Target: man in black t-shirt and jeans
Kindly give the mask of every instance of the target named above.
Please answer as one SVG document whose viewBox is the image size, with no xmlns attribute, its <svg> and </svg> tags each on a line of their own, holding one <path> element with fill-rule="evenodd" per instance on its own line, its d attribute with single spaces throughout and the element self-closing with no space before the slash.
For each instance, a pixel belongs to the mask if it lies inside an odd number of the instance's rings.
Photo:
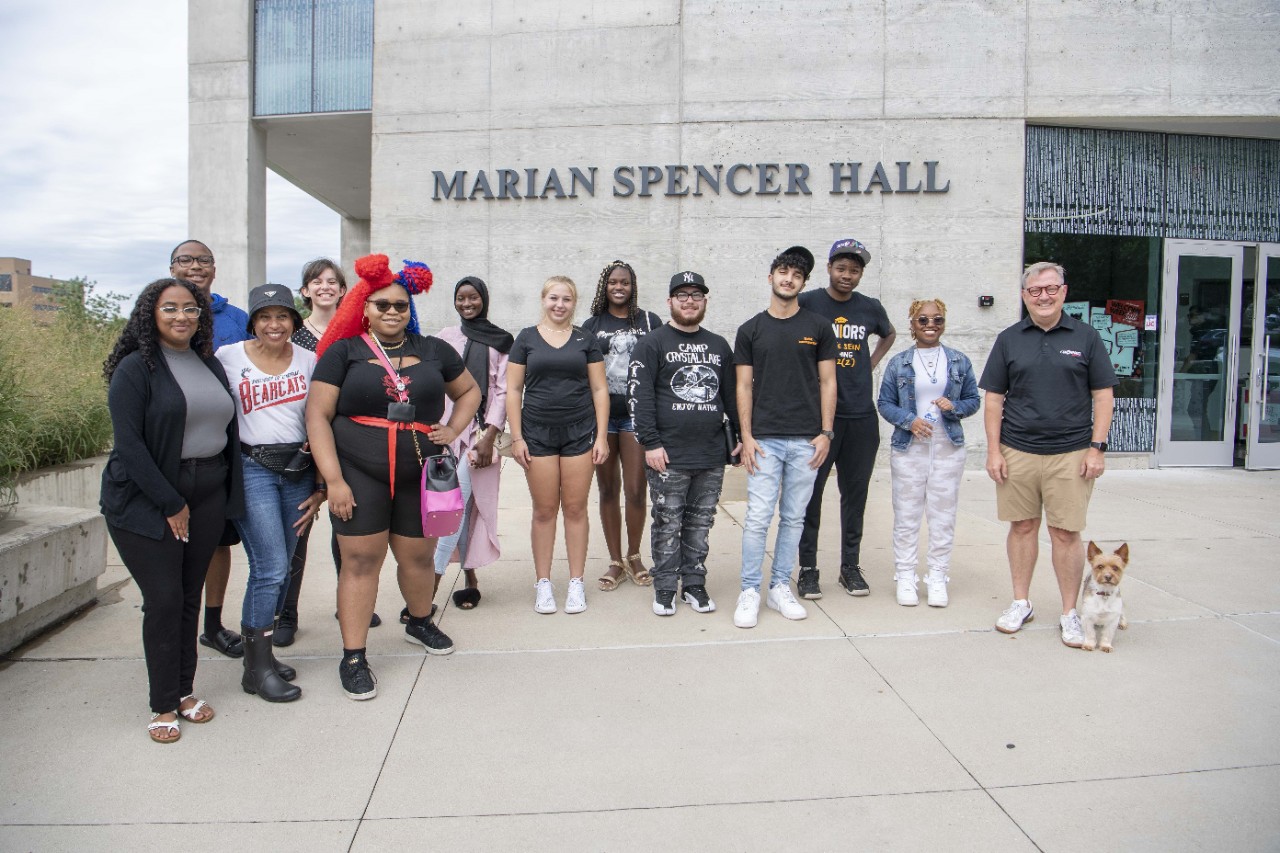
<svg viewBox="0 0 1280 853">
<path fill-rule="evenodd" d="M 827 268 L 830 284 L 824 289 L 800 294 L 799 305 L 828 319 L 837 340 L 836 374 L 838 391 L 831 451 L 819 471 L 806 512 L 799 547 L 800 573 L 798 587 L 802 599 L 821 599 L 817 561 L 818 537 L 824 488 L 833 464 L 836 469 L 840 496 L 841 564 L 839 582 L 849 595 L 862 596 L 870 594 L 860 566 L 860 549 L 868 487 L 879 445 L 879 421 L 875 410 L 872 371 L 891 348 L 897 334 L 879 300 L 856 292 L 871 256 L 867 248 L 857 240 L 847 238 L 836 241 L 830 249 Z M 868 351 L 870 337 L 878 337 L 874 350 Z"/>
<path fill-rule="evenodd" d="M 822 317 L 802 308 L 796 301 L 812 269 L 814 256 L 800 245 L 782 252 L 772 263 L 769 276 L 771 292 L 769 307 L 739 327 L 734 352 L 737 375 L 737 402 L 741 432 L 741 458 L 748 474 L 748 498 L 743 534 L 740 593 L 733 621 L 737 627 L 752 628 L 757 622 L 767 532 L 777 506 L 779 520 L 766 605 L 788 619 L 804 619 L 808 614 L 789 589 L 804 515 L 818 470 L 829 453 L 836 402 L 836 340 L 830 325 Z"/>
<path fill-rule="evenodd" d="M 644 449 L 653 520 L 651 531 L 655 615 L 668 616 L 675 614 L 677 591 L 695 612 L 708 613 L 716 609 L 705 588 L 705 562 L 728 457 L 724 427 L 726 415 L 736 436 L 737 415 L 733 353 L 726 339 L 700 327 L 706 312 L 708 288 L 702 276 L 689 270 L 672 276 L 669 288 L 670 323 L 656 328 L 641 339 L 632 352 L 628 386 L 630 413 L 637 439 Z"/>
</svg>

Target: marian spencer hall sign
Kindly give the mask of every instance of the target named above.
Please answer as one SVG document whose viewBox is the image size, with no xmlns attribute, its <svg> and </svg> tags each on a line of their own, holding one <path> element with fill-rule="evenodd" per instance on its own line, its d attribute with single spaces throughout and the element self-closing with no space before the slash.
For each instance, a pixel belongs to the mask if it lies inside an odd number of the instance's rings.
<svg viewBox="0 0 1280 853">
<path fill-rule="evenodd" d="M 814 169 L 803 163 L 744 163 L 704 165 L 625 165 L 615 167 L 606 177 L 597 166 L 573 166 L 566 169 L 512 168 L 446 171 L 433 171 L 435 201 L 452 200 L 557 199 L 595 197 L 598 191 L 620 198 L 661 196 L 672 197 L 718 195 L 812 195 L 815 190 L 835 195 L 882 194 L 940 194 L 949 192 L 951 182 L 942 178 L 939 160 L 885 162 L 833 162 Z"/>
</svg>

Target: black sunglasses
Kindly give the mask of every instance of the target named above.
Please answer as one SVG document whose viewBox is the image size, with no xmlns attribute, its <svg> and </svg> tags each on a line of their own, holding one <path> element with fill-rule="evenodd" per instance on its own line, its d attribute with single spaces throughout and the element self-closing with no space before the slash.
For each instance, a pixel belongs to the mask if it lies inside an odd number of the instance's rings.
<svg viewBox="0 0 1280 853">
<path fill-rule="evenodd" d="M 371 299 L 367 299 L 365 304 L 372 304 L 379 313 L 385 314 L 393 310 L 397 313 L 407 313 L 411 304 L 406 300 L 400 300 L 394 301 L 382 299 L 375 300 Z"/>
</svg>

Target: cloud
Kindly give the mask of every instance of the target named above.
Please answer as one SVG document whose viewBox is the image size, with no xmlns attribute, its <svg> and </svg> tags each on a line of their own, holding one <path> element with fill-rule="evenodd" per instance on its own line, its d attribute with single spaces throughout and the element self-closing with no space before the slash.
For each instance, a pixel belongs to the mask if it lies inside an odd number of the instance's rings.
<svg viewBox="0 0 1280 853">
<path fill-rule="evenodd" d="M 98 281 L 101 289 L 133 294 L 146 282 L 167 273 L 167 251 L 187 233 L 187 4 L 163 0 L 117 0 L 111 3 L 86 3 L 69 0 L 8 0 L 0 13 L 0 31 L 5 33 L 5 50 L 0 52 L 0 112 L 7 128 L 0 136 L 0 254 L 30 258 L 35 274 L 66 278 L 79 275 Z M 270 174 L 268 184 L 268 267 L 272 278 L 291 285 L 305 259 L 338 250 L 338 216 L 294 187 Z"/>
</svg>

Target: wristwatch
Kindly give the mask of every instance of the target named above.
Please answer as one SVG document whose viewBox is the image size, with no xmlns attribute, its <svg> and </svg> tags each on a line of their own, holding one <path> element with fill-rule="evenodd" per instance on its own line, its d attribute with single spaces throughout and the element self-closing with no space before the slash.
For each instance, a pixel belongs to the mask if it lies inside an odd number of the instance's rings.
<svg viewBox="0 0 1280 853">
<path fill-rule="evenodd" d="M 1090 447 L 1098 450 L 1105 453 L 1108 448 L 1108 443 L 1104 441 L 1105 442 L 1090 442 Z"/>
<path fill-rule="evenodd" d="M 830 440 L 834 440 L 834 430 L 821 430 L 820 434 L 826 437 Z"/>
</svg>

